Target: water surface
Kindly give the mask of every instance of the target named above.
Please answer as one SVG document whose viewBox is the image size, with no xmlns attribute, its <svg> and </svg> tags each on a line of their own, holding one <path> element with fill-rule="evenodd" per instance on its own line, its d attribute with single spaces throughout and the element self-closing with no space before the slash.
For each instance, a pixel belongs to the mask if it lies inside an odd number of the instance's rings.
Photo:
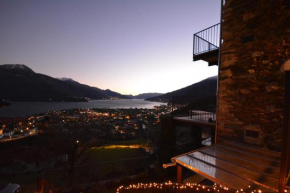
<svg viewBox="0 0 290 193">
<path fill-rule="evenodd" d="M 92 100 L 88 102 L 12 102 L 10 106 L 6 107 L 0 108 L 0 117 L 25 117 L 36 114 L 40 113 L 44 113 L 49 110 L 50 111 L 56 111 L 66 109 L 74 109 L 76 108 L 81 109 L 104 108 L 141 108 L 152 109 L 156 106 L 164 105 L 165 103 L 146 101 L 139 99 L 121 99 L 119 100 Z"/>
</svg>

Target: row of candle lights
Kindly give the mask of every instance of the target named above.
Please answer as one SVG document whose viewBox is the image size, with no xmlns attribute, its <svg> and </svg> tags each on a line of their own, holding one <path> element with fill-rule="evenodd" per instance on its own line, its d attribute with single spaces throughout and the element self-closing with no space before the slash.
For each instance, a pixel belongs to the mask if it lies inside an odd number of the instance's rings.
<svg viewBox="0 0 290 193">
<path fill-rule="evenodd" d="M 252 190 L 250 185 L 247 189 L 233 190 L 221 185 L 214 184 L 213 186 L 205 186 L 200 184 L 192 183 L 183 184 L 173 183 L 169 181 L 170 182 L 162 183 L 153 183 L 143 184 L 145 183 L 132 184 L 128 186 L 121 186 L 117 189 L 116 193 L 150 193 L 148 192 L 157 193 L 188 193 L 262 193 L 262 190 Z"/>
</svg>

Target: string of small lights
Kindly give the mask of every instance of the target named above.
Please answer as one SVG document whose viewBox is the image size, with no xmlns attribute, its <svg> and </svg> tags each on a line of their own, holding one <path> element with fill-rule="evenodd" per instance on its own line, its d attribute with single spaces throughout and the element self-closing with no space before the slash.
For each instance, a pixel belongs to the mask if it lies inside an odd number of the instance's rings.
<svg viewBox="0 0 290 193">
<path fill-rule="evenodd" d="M 205 186 L 200 184 L 192 183 L 183 184 L 173 183 L 169 181 L 170 182 L 162 183 L 152 183 L 146 184 L 140 183 L 136 184 L 132 184 L 126 187 L 125 186 L 121 186 L 117 189 L 116 193 L 150 193 L 148 192 L 157 193 L 188 193 L 263 193 L 262 190 L 253 190 L 249 185 L 248 189 L 233 190 L 221 185 L 214 184 L 213 186 Z"/>
</svg>

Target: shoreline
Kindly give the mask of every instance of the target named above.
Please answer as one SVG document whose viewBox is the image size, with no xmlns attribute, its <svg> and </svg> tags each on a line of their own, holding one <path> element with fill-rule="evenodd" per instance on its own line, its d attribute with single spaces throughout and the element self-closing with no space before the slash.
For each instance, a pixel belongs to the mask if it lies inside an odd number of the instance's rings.
<svg viewBox="0 0 290 193">
<path fill-rule="evenodd" d="M 121 99 L 117 100 L 91 100 L 87 102 L 11 102 L 11 105 L 0 109 L 0 118 L 22 117 L 26 117 L 38 114 L 43 114 L 49 111 L 56 111 L 76 109 L 154 109 L 155 106 L 167 105 L 166 103 L 147 101 L 140 99 Z"/>
</svg>

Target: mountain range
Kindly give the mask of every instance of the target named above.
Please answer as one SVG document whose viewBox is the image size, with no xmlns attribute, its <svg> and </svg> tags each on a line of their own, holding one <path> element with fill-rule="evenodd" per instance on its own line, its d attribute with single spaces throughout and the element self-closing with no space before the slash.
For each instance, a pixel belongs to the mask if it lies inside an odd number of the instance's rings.
<svg viewBox="0 0 290 193">
<path fill-rule="evenodd" d="M 125 95 L 128 97 L 134 99 L 146 99 L 159 96 L 164 94 L 161 93 L 143 93 L 135 96 L 131 95 Z"/>
<path fill-rule="evenodd" d="M 154 97 L 152 97 L 145 100 L 151 101 L 166 102 L 170 101 L 173 97 L 187 96 L 200 97 L 208 96 L 212 96 L 216 94 L 217 86 L 217 76 L 213 76 L 196 83 L 193 84 L 184 88 L 174 91 L 161 95 Z"/>
<path fill-rule="evenodd" d="M 123 95 L 119 93 L 109 90 L 103 90 L 96 87 L 92 87 L 84 84 L 82 84 L 69 78 L 54 78 L 40 73 L 36 73 L 31 69 L 25 65 L 21 64 L 5 64 L 0 66 L 0 99 L 4 100 L 19 101 L 86 101 L 89 99 L 109 99 L 114 98 L 123 99 L 140 98 L 145 99 L 149 97 L 161 95 L 160 93 L 147 93 L 135 96 L 131 95 Z"/>
</svg>

